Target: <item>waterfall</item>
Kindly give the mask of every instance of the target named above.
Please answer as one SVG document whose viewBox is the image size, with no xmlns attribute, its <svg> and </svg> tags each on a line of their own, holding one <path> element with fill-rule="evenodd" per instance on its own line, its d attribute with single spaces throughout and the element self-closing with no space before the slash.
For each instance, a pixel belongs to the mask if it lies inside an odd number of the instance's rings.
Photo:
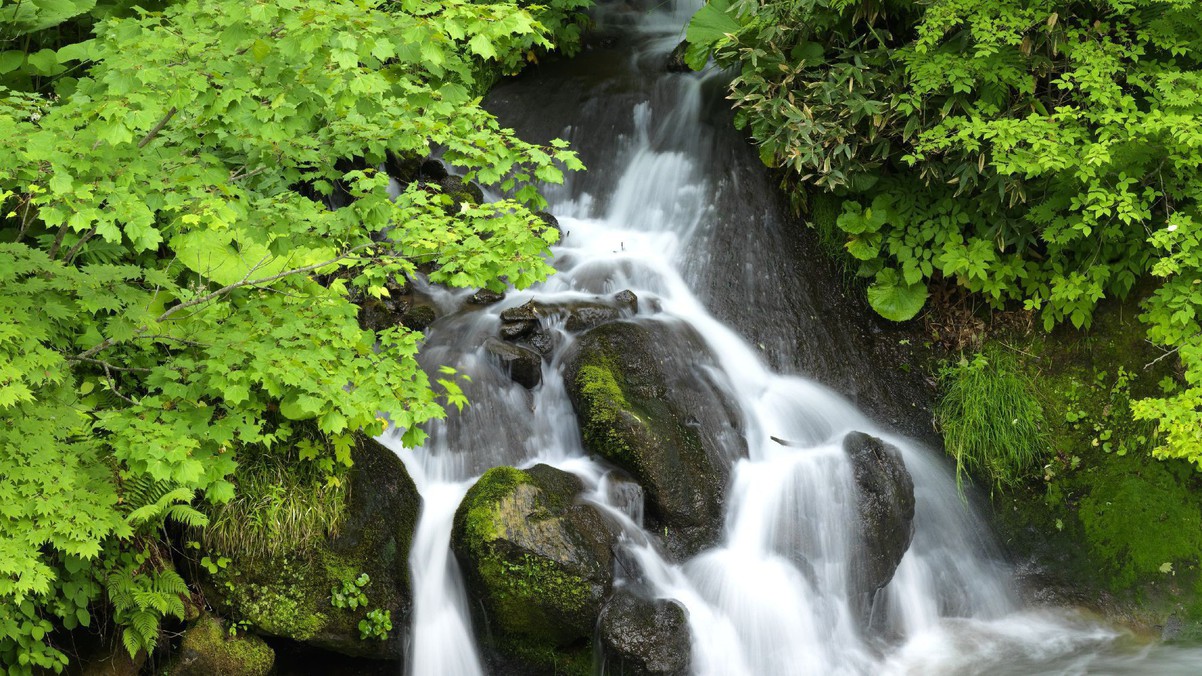
<svg viewBox="0 0 1202 676">
<path fill-rule="evenodd" d="M 675 599 L 688 610 L 694 673 L 718 676 L 785 674 L 1076 673 L 1148 669 L 1148 652 L 1116 649 L 1122 634 L 1064 611 L 1024 610 L 1013 595 L 1011 573 L 994 549 L 985 525 L 962 500 L 953 477 L 934 451 L 871 420 L 847 399 L 798 373 L 847 373 L 846 382 L 859 382 L 845 338 L 804 298 L 768 302 L 766 294 L 790 294 L 779 263 L 785 252 L 779 214 L 766 207 L 771 186 L 725 115 L 723 73 L 668 74 L 663 66 L 696 2 L 618 3 L 599 10 L 598 26 L 638 27 L 618 47 L 586 53 L 569 63 L 550 66 L 534 80 L 499 86 L 490 103 L 505 124 L 535 142 L 562 135 L 578 148 L 591 170 L 546 190 L 563 232 L 551 280 L 484 310 L 450 313 L 430 328 L 421 359 L 428 369 L 447 363 L 472 378 L 464 387 L 472 405 L 431 425 L 424 447 L 403 450 L 395 436 L 381 438 L 401 454 L 422 495 L 423 508 L 411 557 L 414 598 L 408 674 L 466 676 L 484 673 L 460 570 L 449 549 L 454 509 L 474 479 L 492 466 L 550 464 L 581 477 L 589 500 L 622 526 L 624 545 L 642 580 L 658 597 Z M 686 561 L 670 561 L 644 530 L 638 498 L 610 487 L 606 467 L 586 455 L 564 385 L 560 359 L 573 338 L 556 326 L 558 348 L 543 365 L 542 384 L 528 393 L 492 364 L 480 346 L 499 326 L 501 312 L 534 299 L 558 302 L 630 289 L 640 298 L 638 319 L 692 326 L 718 360 L 713 378 L 730 392 L 740 408 L 748 456 L 733 464 L 723 535 L 716 546 Z M 915 536 L 892 580 L 874 599 L 870 627 L 861 626 L 848 578 L 862 547 L 849 530 L 855 487 L 841 441 L 853 429 L 878 436 L 899 449 L 915 484 Z M 1161 654 L 1157 673 L 1180 673 L 1191 661 Z"/>
</svg>

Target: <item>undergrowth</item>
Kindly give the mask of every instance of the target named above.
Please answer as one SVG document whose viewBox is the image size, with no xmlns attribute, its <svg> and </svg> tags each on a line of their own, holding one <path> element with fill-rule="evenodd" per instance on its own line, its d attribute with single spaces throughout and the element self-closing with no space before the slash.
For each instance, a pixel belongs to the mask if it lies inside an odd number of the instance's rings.
<svg viewBox="0 0 1202 676">
<path fill-rule="evenodd" d="M 331 476 L 310 463 L 290 457 L 263 454 L 244 458 L 235 475 L 236 497 L 224 504 L 206 507 L 211 523 L 201 534 L 208 551 L 237 552 L 241 555 L 261 558 L 291 551 L 306 551 L 314 543 L 338 534 L 344 520 L 350 484 L 344 477 Z"/>
<path fill-rule="evenodd" d="M 941 369 L 940 377 L 943 393 L 934 417 L 944 436 L 946 451 L 956 460 L 958 484 L 967 475 L 985 480 L 999 488 L 1015 485 L 1028 476 L 1049 451 L 1043 407 L 1034 393 L 1034 386 L 1019 370 L 1015 358 L 1001 350 L 989 349 Z"/>
</svg>

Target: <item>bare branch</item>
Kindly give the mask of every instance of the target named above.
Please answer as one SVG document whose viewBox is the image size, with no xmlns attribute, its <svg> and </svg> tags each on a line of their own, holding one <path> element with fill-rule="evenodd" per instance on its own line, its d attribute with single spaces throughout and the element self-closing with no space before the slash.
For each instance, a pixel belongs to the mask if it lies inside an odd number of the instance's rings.
<svg viewBox="0 0 1202 676">
<path fill-rule="evenodd" d="M 82 247 L 90 238 L 94 236 L 98 228 L 98 224 L 92 227 L 67 253 L 64 258 L 64 262 L 69 265 L 71 264 L 74 258 Z"/>
</svg>

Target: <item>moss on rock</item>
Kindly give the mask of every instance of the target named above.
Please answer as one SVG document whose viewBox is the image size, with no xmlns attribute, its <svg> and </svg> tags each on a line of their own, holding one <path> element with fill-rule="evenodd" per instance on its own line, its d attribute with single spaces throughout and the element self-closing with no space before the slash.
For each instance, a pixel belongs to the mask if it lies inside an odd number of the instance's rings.
<svg viewBox="0 0 1202 676">
<path fill-rule="evenodd" d="M 408 575 L 408 555 L 421 502 L 416 489 L 397 456 L 371 439 L 362 439 L 353 453 L 354 462 L 345 520 L 337 536 L 317 538 L 277 554 L 248 555 L 244 552 L 213 552 L 230 558 L 230 563 L 206 581 L 206 596 L 224 613 L 263 634 L 288 639 L 351 656 L 384 659 L 401 659 L 400 631 L 394 630 L 391 641 L 362 641 L 358 625 L 370 609 L 388 610 L 396 627 L 402 627 L 409 614 L 411 599 Z M 365 572 L 371 581 L 362 590 L 368 601 L 366 607 L 340 608 L 331 604 L 331 590 Z"/>
<path fill-rule="evenodd" d="M 1155 630 L 1172 625 L 1185 635 L 1202 625 L 1202 476 L 1185 462 L 1151 458 L 1155 432 L 1151 426 L 1131 418 L 1130 400 L 1158 393 L 1160 381 L 1172 371 L 1147 345 L 1136 302 L 1104 304 L 1095 317 L 1093 329 L 1087 332 L 1015 332 L 995 340 L 1014 353 L 1044 408 L 1049 444 L 1037 476 L 994 496 L 997 522 L 1007 548 L 1017 558 L 1033 561 L 1039 571 L 1031 582 L 1053 601 L 1079 604 L 1102 612 L 1137 629 Z"/>
<path fill-rule="evenodd" d="M 468 491 L 455 516 L 452 544 L 473 595 L 480 599 L 484 612 L 480 624 L 492 650 L 538 673 L 556 664 L 571 664 L 574 649 L 589 642 L 603 601 L 612 586 L 612 548 L 616 535 L 594 508 L 575 502 L 582 485 L 576 477 L 543 464 L 526 471 L 505 467 L 491 469 Z"/>
<path fill-rule="evenodd" d="M 209 676 L 215 674 L 226 676 L 264 676 L 271 671 L 275 657 L 274 652 L 262 639 L 252 635 L 230 636 L 218 619 L 210 615 L 202 615 L 184 634 L 178 654 L 166 671 L 169 676 Z"/>
</svg>

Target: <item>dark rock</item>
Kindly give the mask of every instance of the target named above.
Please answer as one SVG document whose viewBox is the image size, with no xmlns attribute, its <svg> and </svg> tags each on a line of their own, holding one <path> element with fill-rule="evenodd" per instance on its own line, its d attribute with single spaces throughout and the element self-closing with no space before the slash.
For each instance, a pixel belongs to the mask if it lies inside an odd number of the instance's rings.
<svg viewBox="0 0 1202 676">
<path fill-rule="evenodd" d="M 580 333 L 599 325 L 637 314 L 639 301 L 633 292 L 625 290 L 607 298 L 601 297 L 591 300 L 560 302 L 547 302 L 532 300 L 522 305 L 504 310 L 501 314 L 501 337 L 512 341 L 531 336 L 536 330 L 542 320 L 563 319 L 565 331 Z"/>
<path fill-rule="evenodd" d="M 384 166 L 386 173 L 392 178 L 403 184 L 407 184 L 416 179 L 420 173 L 423 161 L 420 157 L 399 155 L 390 151 L 385 154 Z"/>
<path fill-rule="evenodd" d="M 470 304 L 483 306 L 487 305 L 491 305 L 504 300 L 506 294 L 503 292 L 495 292 L 488 289 L 480 289 L 471 296 L 468 301 Z"/>
<path fill-rule="evenodd" d="M 844 437 L 843 448 L 851 463 L 856 489 L 856 504 L 861 540 L 861 554 L 853 559 L 853 593 L 869 595 L 888 584 L 912 541 L 915 502 L 913 481 L 898 450 L 877 438 L 858 432 L 851 432 Z"/>
<path fill-rule="evenodd" d="M 691 639 L 687 621 L 687 612 L 678 602 L 668 599 L 645 599 L 627 587 L 616 590 L 602 612 L 599 627 L 599 634 L 604 662 L 604 673 L 622 674 L 626 676 L 683 676 L 688 673 L 691 661 Z"/>
<path fill-rule="evenodd" d="M 549 212 L 543 211 L 537 211 L 534 215 L 541 219 L 546 225 L 562 233 L 562 229 L 556 217 Z"/>
<path fill-rule="evenodd" d="M 167 676 L 209 676 L 215 674 L 226 676 L 265 676 L 271 671 L 275 658 L 274 651 L 259 637 L 249 634 L 230 637 L 219 620 L 209 615 L 204 615 L 184 632 L 179 651 L 168 667 Z"/>
<path fill-rule="evenodd" d="M 700 337 L 688 326 L 656 322 L 615 321 L 601 325 L 581 335 L 564 356 L 565 384 L 580 422 L 585 447 L 631 473 L 647 491 L 646 515 L 651 532 L 667 531 L 667 544 L 677 554 L 690 555 L 715 542 L 721 530 L 726 485 L 733 460 L 746 454 L 739 410 L 722 384 L 714 381 L 713 359 Z"/>
<path fill-rule="evenodd" d="M 666 67 L 668 72 L 679 73 L 686 73 L 693 71 L 687 64 L 685 60 L 685 55 L 688 45 L 687 41 L 682 41 L 672 50 L 667 59 Z"/>
<path fill-rule="evenodd" d="M 400 323 L 409 329 L 417 331 L 423 331 L 431 325 L 437 318 L 437 312 L 433 306 L 425 304 L 416 304 L 411 307 L 400 316 Z"/>
<path fill-rule="evenodd" d="M 554 659 L 589 644 L 605 598 L 612 589 L 614 529 L 592 506 L 576 502 L 583 485 L 577 477 L 543 464 L 526 471 L 501 466 L 487 471 L 467 493 L 455 515 L 451 544 L 463 570 L 481 629 L 489 648 L 527 665 L 514 673 L 551 673 Z"/>
<path fill-rule="evenodd" d="M 207 578 L 203 590 L 210 603 L 227 615 L 245 619 L 256 633 L 292 640 L 314 647 L 355 657 L 396 660 L 403 658 L 401 638 L 411 610 L 408 556 L 420 508 L 420 497 L 401 460 L 390 450 L 369 437 L 360 437 L 352 453 L 353 463 L 345 517 L 336 537 L 321 537 L 276 554 L 252 557 L 233 552 L 221 552 L 233 561 L 218 574 L 237 583 L 228 586 Z M 387 640 L 361 640 L 358 625 L 367 610 L 332 607 L 331 589 L 366 572 L 370 582 L 362 589 L 368 600 L 366 608 L 389 611 L 394 628 Z"/>
<path fill-rule="evenodd" d="M 535 331 L 538 326 L 537 321 L 505 321 L 503 318 L 499 331 L 502 338 L 506 340 L 514 341 L 530 335 Z"/>
<path fill-rule="evenodd" d="M 537 328 L 527 336 L 523 342 L 536 352 L 545 357 L 549 357 L 554 350 L 556 343 L 555 337 L 549 331 Z"/>
<path fill-rule="evenodd" d="M 541 384 L 542 372 L 541 368 L 542 360 L 541 355 L 530 349 L 490 337 L 485 343 L 484 347 L 491 354 L 498 359 L 503 367 L 514 381 L 531 390 Z"/>
<path fill-rule="evenodd" d="M 438 159 L 431 158 L 421 161 L 419 172 L 421 178 L 425 180 L 437 182 L 448 177 L 448 172 L 446 166 Z"/>
</svg>

